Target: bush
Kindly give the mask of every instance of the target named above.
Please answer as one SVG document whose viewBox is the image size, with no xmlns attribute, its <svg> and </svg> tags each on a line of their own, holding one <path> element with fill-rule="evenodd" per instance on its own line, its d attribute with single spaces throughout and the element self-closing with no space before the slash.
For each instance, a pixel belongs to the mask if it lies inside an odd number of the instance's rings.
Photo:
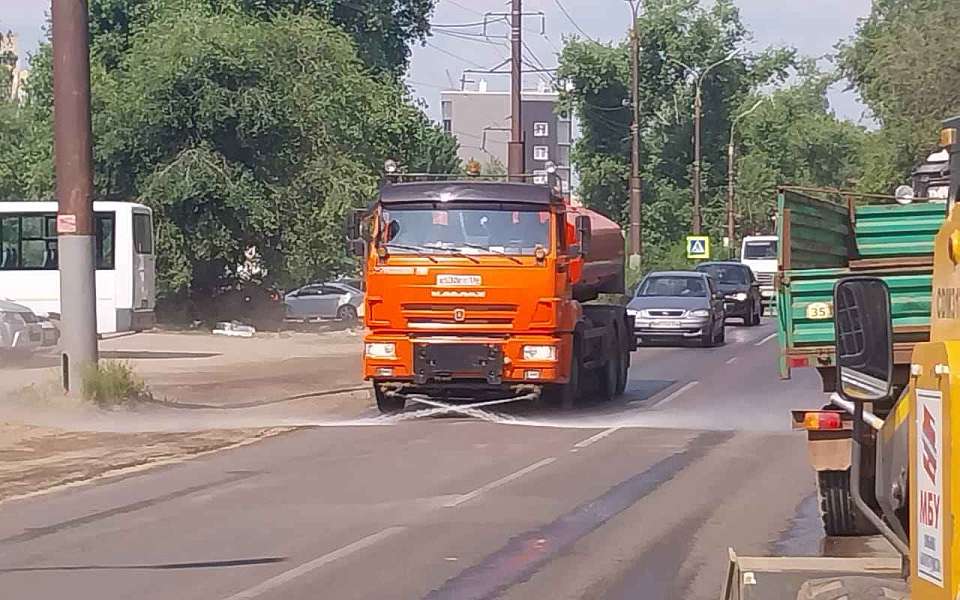
<svg viewBox="0 0 960 600">
<path fill-rule="evenodd" d="M 109 407 L 134 403 L 149 398 L 149 393 L 144 382 L 127 363 L 111 361 L 102 361 L 98 364 L 89 366 L 83 373 L 82 388 L 82 395 L 85 400 L 92 402 L 101 407 Z"/>
</svg>

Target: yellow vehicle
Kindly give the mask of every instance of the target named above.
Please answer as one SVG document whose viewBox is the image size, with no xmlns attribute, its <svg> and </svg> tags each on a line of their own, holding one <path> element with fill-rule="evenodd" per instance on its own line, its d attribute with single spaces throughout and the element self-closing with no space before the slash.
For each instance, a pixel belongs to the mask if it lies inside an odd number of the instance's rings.
<svg viewBox="0 0 960 600">
<path fill-rule="evenodd" d="M 914 346 L 908 385 L 883 421 L 871 412 L 872 405 L 887 401 L 893 392 L 894 368 L 890 290 L 881 278 L 852 276 L 836 283 L 834 294 L 838 392 L 854 415 L 850 494 L 858 512 L 868 519 L 899 554 L 887 557 L 839 558 L 739 557 L 730 550 L 730 564 L 722 598 L 730 600 L 757 600 L 793 598 L 800 600 L 861 600 L 881 598 L 924 600 L 955 600 L 960 598 L 960 479 L 960 467 L 953 469 L 953 448 L 960 450 L 960 213 L 955 206 L 960 186 L 960 116 L 946 121 L 940 142 L 950 152 L 951 174 L 948 217 L 935 239 L 930 341 Z M 873 492 L 878 509 L 863 499 L 861 491 L 861 470 L 875 481 Z M 862 449 L 875 447 L 875 455 L 869 457 Z"/>
</svg>

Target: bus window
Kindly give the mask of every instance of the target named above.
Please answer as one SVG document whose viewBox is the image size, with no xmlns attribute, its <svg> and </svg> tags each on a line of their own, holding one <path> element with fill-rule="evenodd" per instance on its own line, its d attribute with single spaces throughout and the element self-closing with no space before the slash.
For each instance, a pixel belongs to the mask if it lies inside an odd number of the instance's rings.
<svg viewBox="0 0 960 600">
<path fill-rule="evenodd" d="M 0 269 L 13 270 L 19 263 L 19 219 L 16 217 L 5 217 L 0 219 Z"/>
<path fill-rule="evenodd" d="M 97 214 L 95 219 L 96 229 L 96 270 L 113 270 L 115 267 L 115 220 L 113 214 Z"/>
<path fill-rule="evenodd" d="M 47 219 L 46 215 L 25 215 L 20 217 L 20 259 L 19 269 L 36 270 L 57 269 L 56 253 L 57 241 L 55 234 L 51 235 L 46 224 Z"/>
<path fill-rule="evenodd" d="M 141 213 L 133 213 L 133 229 L 134 249 L 137 254 L 153 254 L 153 234 L 150 214 Z"/>
</svg>

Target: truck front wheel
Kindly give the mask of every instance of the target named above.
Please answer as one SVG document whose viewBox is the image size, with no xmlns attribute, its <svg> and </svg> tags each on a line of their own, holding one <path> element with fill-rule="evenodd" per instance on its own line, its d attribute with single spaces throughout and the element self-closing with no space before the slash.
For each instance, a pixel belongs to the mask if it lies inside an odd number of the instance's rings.
<svg viewBox="0 0 960 600">
<path fill-rule="evenodd" d="M 373 394 L 379 411 L 383 414 L 392 414 L 404 410 L 406 401 L 402 396 L 387 394 L 380 386 L 375 384 L 373 388 Z"/>
<path fill-rule="evenodd" d="M 565 384 L 555 384 L 550 386 L 547 390 L 549 401 L 553 404 L 559 405 L 561 409 L 566 410 L 572 409 L 578 400 L 580 393 L 580 380 L 581 376 L 580 357 L 580 346 L 579 341 L 575 340 L 572 354 L 569 381 Z"/>
<path fill-rule="evenodd" d="M 850 470 L 842 471 L 818 471 L 818 493 L 820 501 L 821 515 L 825 532 L 829 536 L 859 536 L 872 535 L 878 533 L 873 526 L 855 507 L 850 492 Z"/>
</svg>

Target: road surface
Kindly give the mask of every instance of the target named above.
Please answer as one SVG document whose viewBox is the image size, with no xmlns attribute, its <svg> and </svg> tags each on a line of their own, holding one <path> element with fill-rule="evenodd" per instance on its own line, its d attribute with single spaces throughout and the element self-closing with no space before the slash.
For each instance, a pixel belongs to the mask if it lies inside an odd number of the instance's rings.
<svg viewBox="0 0 960 600">
<path fill-rule="evenodd" d="M 817 554 L 823 550 L 812 473 L 806 462 L 804 436 L 789 432 L 789 408 L 819 405 L 816 374 L 800 372 L 791 382 L 778 381 L 772 322 L 756 328 L 730 326 L 725 347 L 713 348 L 644 348 L 635 353 L 628 395 L 610 404 L 590 404 L 568 415 L 499 406 L 500 414 L 413 419 L 418 408 L 386 425 L 309 428 L 257 444 L 132 476 L 4 504 L 0 513 L 0 589 L 4 598 L 147 600 L 333 599 L 640 598 L 716 598 L 730 545 L 743 554 Z"/>
</svg>

